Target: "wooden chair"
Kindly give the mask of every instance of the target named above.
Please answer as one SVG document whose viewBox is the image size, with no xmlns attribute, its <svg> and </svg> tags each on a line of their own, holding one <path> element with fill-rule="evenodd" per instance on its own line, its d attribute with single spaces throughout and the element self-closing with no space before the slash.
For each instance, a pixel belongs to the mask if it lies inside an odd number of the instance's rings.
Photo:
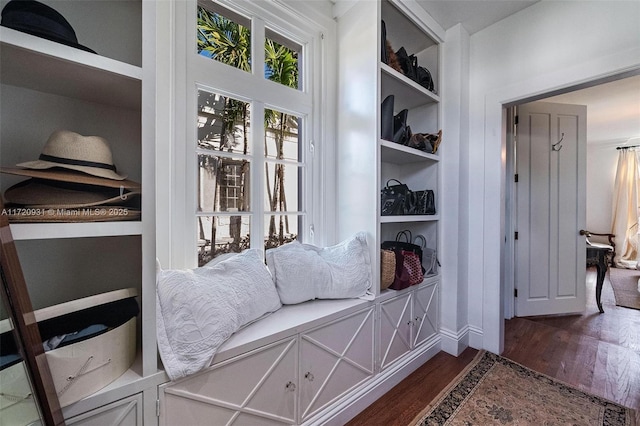
<svg viewBox="0 0 640 426">
<path fill-rule="evenodd" d="M 580 230 L 580 235 L 584 235 L 588 246 L 602 248 L 607 248 L 611 250 L 610 266 L 615 267 L 614 261 L 616 253 L 615 248 L 616 246 L 614 241 L 615 235 L 610 233 L 597 233 L 586 230 Z M 607 237 L 609 244 L 598 243 L 590 241 L 591 236 L 600 236 Z"/>
</svg>

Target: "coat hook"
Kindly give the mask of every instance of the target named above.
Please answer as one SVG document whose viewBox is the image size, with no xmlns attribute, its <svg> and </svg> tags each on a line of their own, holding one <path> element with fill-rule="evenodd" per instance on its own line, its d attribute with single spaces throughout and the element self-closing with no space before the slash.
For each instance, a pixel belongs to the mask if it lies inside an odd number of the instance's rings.
<svg viewBox="0 0 640 426">
<path fill-rule="evenodd" d="M 560 151 L 562 147 L 562 145 L 561 144 L 564 138 L 564 133 L 562 133 L 561 135 L 561 139 L 557 142 L 558 143 L 552 144 L 552 150 L 555 151 Z"/>
</svg>

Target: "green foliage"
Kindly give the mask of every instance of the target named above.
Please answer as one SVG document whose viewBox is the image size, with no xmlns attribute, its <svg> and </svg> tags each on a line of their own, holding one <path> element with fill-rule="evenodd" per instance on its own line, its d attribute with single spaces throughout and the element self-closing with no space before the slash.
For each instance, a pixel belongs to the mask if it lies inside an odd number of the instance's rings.
<svg viewBox="0 0 640 426">
<path fill-rule="evenodd" d="M 210 12 L 203 8 L 198 7 L 197 25 L 198 29 L 197 36 L 198 51 L 199 53 L 240 69 L 246 71 L 251 71 L 251 35 L 249 29 L 234 22 L 218 14 Z"/>
<path fill-rule="evenodd" d="M 210 12 L 198 6 L 197 19 L 197 41 L 199 54 L 206 56 L 244 71 L 251 72 L 251 35 L 250 30 L 216 13 Z M 267 38 L 265 42 L 265 57 L 264 72 L 265 78 L 288 87 L 297 89 L 299 80 L 298 53 Z M 221 140 L 227 135 L 232 136 L 236 125 L 241 125 L 245 129 L 244 154 L 248 143 L 246 139 L 248 120 L 248 104 L 228 98 L 225 102 Z M 273 129 L 276 141 L 276 158 L 283 159 L 284 135 L 291 128 L 298 125 L 294 116 L 266 109 L 264 118 L 265 128 Z M 275 167 L 275 174 L 271 183 L 266 169 L 267 194 L 272 211 L 287 211 L 284 189 L 284 166 L 278 163 Z M 281 216 L 277 238 L 276 234 L 275 217 L 271 216 L 269 228 L 269 241 L 276 239 L 281 244 L 285 242 L 284 228 L 288 228 L 287 216 Z M 234 240 L 234 244 L 241 238 L 238 234 Z M 228 146 L 226 140 L 221 147 Z M 265 153 L 267 148 L 265 139 Z"/>
</svg>

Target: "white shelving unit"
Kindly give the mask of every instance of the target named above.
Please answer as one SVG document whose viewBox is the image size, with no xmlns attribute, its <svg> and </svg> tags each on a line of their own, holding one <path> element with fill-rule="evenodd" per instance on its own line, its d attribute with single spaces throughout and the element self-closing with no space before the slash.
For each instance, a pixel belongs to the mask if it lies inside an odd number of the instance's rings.
<svg viewBox="0 0 640 426">
<path fill-rule="evenodd" d="M 344 101 L 339 108 L 338 172 L 340 189 L 339 200 L 339 235 L 345 237 L 355 232 L 365 230 L 370 237 L 372 259 L 376 259 L 375 272 L 379 271 L 379 247 L 382 242 L 395 239 L 397 233 L 406 229 L 415 237 L 420 234 L 426 238 L 428 247 L 439 251 L 440 206 L 439 199 L 441 185 L 440 153 L 428 153 L 380 138 L 381 104 L 387 96 L 394 95 L 394 115 L 404 109 L 408 110 L 407 122 L 413 133 L 436 133 L 441 129 L 440 97 L 437 92 L 439 87 L 441 38 L 431 32 L 427 24 L 430 18 L 409 2 L 384 0 L 373 5 L 360 2 L 347 11 L 344 19 L 353 26 L 346 29 L 340 44 L 340 88 Z M 434 189 L 437 215 L 425 215 L 381 216 L 380 211 L 380 191 L 390 179 L 397 179 L 414 191 Z M 407 52 L 416 56 L 419 64 L 429 70 L 435 82 L 434 92 L 427 89 L 381 61 L 380 45 L 381 21 L 385 22 L 387 39 L 395 52 L 404 47 Z M 354 93 L 353 87 L 360 87 L 358 103 L 348 97 Z M 353 170 L 357 162 L 359 169 Z M 365 38 L 371 42 L 362 43 Z"/>
<path fill-rule="evenodd" d="M 100 293 L 131 287 L 137 290 L 139 307 L 136 361 L 124 375 L 98 392 L 62 409 L 68 424 L 85 424 L 119 415 L 129 409 L 131 403 L 136 404 L 135 415 L 126 417 L 126 424 L 157 423 L 155 412 L 158 385 L 167 378 L 158 368 L 155 334 L 155 174 L 153 158 L 155 151 L 155 41 L 143 44 L 144 34 L 151 40 L 155 40 L 156 4 L 140 0 L 110 0 L 90 2 L 43 0 L 62 14 L 74 28 L 80 43 L 95 50 L 96 54 L 77 49 L 5 27 L 0 28 L 0 166 L 13 168 L 17 163 L 37 159 L 49 135 L 55 130 L 66 129 L 85 135 L 101 136 L 108 140 L 117 169 L 142 186 L 142 215 L 140 220 L 104 222 L 46 223 L 18 223 L 10 225 L 34 308 L 38 309 Z M 0 188 L 2 192 L 26 177 L 0 174 Z M 8 1 L 0 0 L 0 10 Z M 128 401 L 124 406 L 115 401 Z"/>
</svg>

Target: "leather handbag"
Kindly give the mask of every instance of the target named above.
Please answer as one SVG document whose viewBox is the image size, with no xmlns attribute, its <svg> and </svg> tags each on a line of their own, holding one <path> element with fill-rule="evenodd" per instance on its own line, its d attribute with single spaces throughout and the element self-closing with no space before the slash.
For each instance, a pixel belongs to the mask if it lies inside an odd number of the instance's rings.
<svg viewBox="0 0 640 426">
<path fill-rule="evenodd" d="M 422 266 L 422 248 L 417 244 L 411 243 L 412 235 L 408 229 L 397 233 L 395 241 L 384 241 L 381 245 L 381 250 L 390 250 L 394 252 L 396 256 L 396 275 L 393 283 L 389 288 L 397 290 L 421 283 L 424 278 L 424 269 Z"/>
<path fill-rule="evenodd" d="M 382 20 L 381 23 L 381 62 L 388 65 L 389 63 L 389 58 L 386 46 L 386 25 L 384 20 Z"/>
<path fill-rule="evenodd" d="M 434 93 L 434 83 L 430 72 L 424 67 L 418 65 L 416 73 L 416 82 L 428 90 Z"/>
<path fill-rule="evenodd" d="M 409 272 L 404 265 L 404 256 L 401 250 L 394 251 L 395 257 L 395 262 L 396 266 L 394 280 L 388 288 L 395 290 L 401 290 L 407 288 L 411 285 Z"/>
<path fill-rule="evenodd" d="M 391 241 L 384 241 L 381 245 L 381 249 L 392 250 L 398 252 L 411 252 L 416 254 L 420 260 L 420 263 L 422 263 L 423 252 L 421 246 L 412 242 L 412 233 L 408 230 L 404 230 L 397 233 L 395 240 Z"/>
<path fill-rule="evenodd" d="M 437 267 L 439 266 L 439 262 L 437 258 L 436 250 L 427 247 L 427 243 L 426 239 L 423 235 L 419 235 L 414 239 L 414 243 L 419 245 L 422 249 L 423 253 L 423 265 L 427 265 L 423 268 L 424 276 L 428 276 L 437 274 Z"/>
<path fill-rule="evenodd" d="M 407 53 L 405 48 L 401 47 L 396 53 L 397 59 L 405 75 L 409 78 L 430 91 L 435 92 L 433 79 L 428 69 L 418 65 L 418 61 L 415 55 Z"/>
<path fill-rule="evenodd" d="M 393 141 L 394 137 L 394 117 L 393 113 L 394 105 L 394 95 L 388 95 L 383 101 L 381 105 L 381 138 L 385 140 Z"/>
<path fill-rule="evenodd" d="M 395 179 L 389 179 L 386 184 L 386 185 L 381 191 L 381 216 L 401 215 L 405 214 L 411 209 L 411 197 L 410 199 L 411 192 L 408 188 L 407 185 Z M 395 185 L 389 185 L 393 181 L 398 183 Z"/>
<path fill-rule="evenodd" d="M 412 191 L 412 199 L 413 201 L 411 214 L 424 215 L 436 215 L 435 201 L 434 190 L 422 190 L 420 191 Z"/>
<path fill-rule="evenodd" d="M 405 76 L 412 80 L 416 81 L 417 77 L 417 70 L 418 66 L 417 63 L 417 59 L 415 55 L 409 55 L 404 47 L 402 47 L 396 52 L 396 56 L 399 63 Z"/>
<path fill-rule="evenodd" d="M 393 142 L 400 143 L 398 144 L 406 145 L 409 141 L 411 137 L 411 132 L 410 128 L 407 124 L 408 109 L 404 109 L 394 116 L 393 123 Z"/>
</svg>

